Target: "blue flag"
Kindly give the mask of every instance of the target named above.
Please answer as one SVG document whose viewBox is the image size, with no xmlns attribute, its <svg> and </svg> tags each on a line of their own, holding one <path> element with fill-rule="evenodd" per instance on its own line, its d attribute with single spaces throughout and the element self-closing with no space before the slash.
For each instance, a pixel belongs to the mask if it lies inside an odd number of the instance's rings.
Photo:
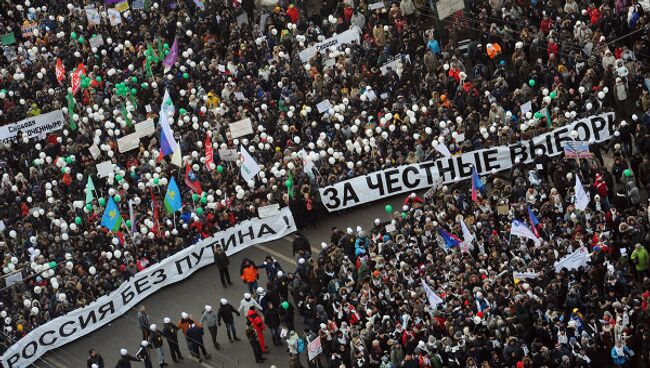
<svg viewBox="0 0 650 368">
<path fill-rule="evenodd" d="M 173 176 L 172 176 L 167 188 L 166 194 L 164 199 L 164 203 L 167 211 L 167 213 L 172 213 L 177 211 L 181 209 L 182 207 L 181 194 Z"/>
<path fill-rule="evenodd" d="M 444 240 L 448 248 L 454 247 L 460 245 L 462 241 L 455 235 L 441 228 L 440 230 L 439 228 L 439 232 L 441 236 Z"/>
<path fill-rule="evenodd" d="M 109 200 L 103 215 L 102 218 L 101 225 L 105 227 L 114 232 L 116 232 L 120 227 L 123 221 L 122 217 L 117 206 L 112 197 L 109 197 Z"/>
</svg>

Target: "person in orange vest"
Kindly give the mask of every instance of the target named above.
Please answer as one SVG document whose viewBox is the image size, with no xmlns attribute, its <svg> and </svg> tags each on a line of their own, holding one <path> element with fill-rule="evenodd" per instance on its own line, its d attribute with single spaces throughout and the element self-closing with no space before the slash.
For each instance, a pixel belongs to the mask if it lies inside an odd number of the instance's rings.
<svg viewBox="0 0 650 368">
<path fill-rule="evenodd" d="M 251 307 L 247 314 L 247 320 L 250 321 L 257 334 L 260 347 L 262 353 L 268 353 L 268 346 L 265 345 L 264 336 L 264 331 L 266 327 L 264 321 L 257 312 L 254 307 Z"/>
<path fill-rule="evenodd" d="M 259 277 L 258 271 L 256 265 L 249 259 L 245 258 L 243 261 L 240 272 L 241 278 L 248 286 L 249 290 L 251 294 L 255 293 L 258 286 L 257 284 L 257 280 Z"/>
<path fill-rule="evenodd" d="M 486 51 L 489 58 L 493 60 L 497 55 L 501 53 L 501 48 L 499 44 L 497 43 L 488 43 L 486 46 Z"/>
</svg>

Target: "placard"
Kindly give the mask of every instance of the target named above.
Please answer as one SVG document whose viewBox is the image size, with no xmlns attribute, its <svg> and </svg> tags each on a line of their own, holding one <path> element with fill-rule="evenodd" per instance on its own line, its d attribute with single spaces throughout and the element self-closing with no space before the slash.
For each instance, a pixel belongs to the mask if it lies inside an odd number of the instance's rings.
<svg viewBox="0 0 650 368">
<path fill-rule="evenodd" d="M 565 157 L 569 159 L 591 158 L 592 156 L 589 147 L 589 142 L 585 141 L 568 141 L 564 143 L 564 149 Z"/>
<path fill-rule="evenodd" d="M 108 8 L 107 11 L 108 16 L 111 26 L 116 26 L 122 23 L 121 15 L 119 11 L 113 8 Z"/>
<path fill-rule="evenodd" d="M 96 35 L 95 37 L 91 37 L 89 40 L 89 45 L 92 47 L 90 48 L 94 47 L 98 48 L 104 45 L 105 43 L 102 35 Z"/>
<path fill-rule="evenodd" d="M 92 144 L 88 149 L 90 153 L 94 160 L 96 160 L 99 156 L 101 152 L 100 151 L 99 147 L 95 144 Z"/>
<path fill-rule="evenodd" d="M 6 143 L 15 142 L 18 132 L 21 131 L 24 137 L 30 138 L 38 137 L 48 133 L 62 129 L 64 125 L 64 118 L 62 110 L 56 110 L 43 114 L 27 118 L 16 123 L 0 126 L 0 141 Z"/>
<path fill-rule="evenodd" d="M 258 208 L 258 214 L 259 218 L 263 218 L 270 217 L 276 215 L 280 212 L 280 205 L 278 204 L 273 204 L 265 206 L 259 207 Z"/>
<path fill-rule="evenodd" d="M 251 120 L 250 118 L 246 118 L 229 124 L 230 133 L 232 138 L 237 138 L 248 135 L 254 133 Z"/>
<path fill-rule="evenodd" d="M 140 138 L 150 136 L 155 134 L 156 130 L 153 119 L 148 119 L 146 120 L 135 124 L 134 129 L 135 127 L 135 131 Z"/>
<path fill-rule="evenodd" d="M 382 75 L 386 75 L 390 70 L 396 72 L 401 79 L 402 72 L 398 67 L 400 62 L 406 62 L 410 63 L 410 56 L 405 54 L 402 58 L 402 55 L 395 55 L 387 60 L 387 62 L 383 64 L 380 68 Z"/>
<path fill-rule="evenodd" d="M 33 35 L 33 31 L 38 27 L 38 23 L 34 22 L 25 21 L 21 26 L 21 33 L 23 38 L 28 38 L 32 36 Z"/>
<path fill-rule="evenodd" d="M 13 32 L 9 32 L 0 36 L 0 41 L 1 39 L 2 46 L 7 46 L 16 43 L 16 40 L 15 35 Z"/>
<path fill-rule="evenodd" d="M 140 137 L 137 132 L 136 132 L 121 137 L 117 139 L 118 149 L 120 153 L 124 153 L 138 148 L 140 141 Z"/>
<path fill-rule="evenodd" d="M 388 224 L 386 224 L 385 227 L 386 232 L 389 233 L 396 231 L 396 226 L 394 224 L 390 223 Z"/>
<path fill-rule="evenodd" d="M 322 114 L 324 112 L 328 111 L 332 106 L 331 101 L 330 103 L 329 99 L 325 99 L 317 104 L 317 108 L 318 112 Z"/>
<path fill-rule="evenodd" d="M 243 13 L 238 16 L 237 16 L 236 20 L 238 25 L 241 26 L 244 24 L 248 24 L 249 23 L 248 18 L 248 16 L 246 12 L 243 12 Z"/>
<path fill-rule="evenodd" d="M 323 350 L 321 344 L 321 338 L 318 336 L 309 342 L 307 347 L 308 355 L 308 360 L 311 360 L 310 361 L 314 359 L 323 352 Z"/>
<path fill-rule="evenodd" d="M 129 10 L 129 5 L 128 1 L 125 0 L 115 5 L 115 9 L 121 13 L 127 11 L 125 10 Z"/>
<path fill-rule="evenodd" d="M 102 178 L 104 177 L 108 177 L 113 175 L 113 165 L 111 161 L 105 161 L 100 163 L 96 164 L 97 174 L 98 172 L 98 177 Z"/>
<path fill-rule="evenodd" d="M 218 150 L 219 158 L 223 161 L 229 161 L 233 162 L 238 160 L 239 154 L 239 152 L 235 149 L 220 149 Z"/>
<path fill-rule="evenodd" d="M 94 8 L 86 8 L 86 14 L 87 20 L 89 25 L 97 25 L 101 24 L 101 17 L 99 12 L 98 9 Z"/>
<path fill-rule="evenodd" d="M 368 9 L 370 11 L 372 11 L 384 8 L 385 6 L 384 2 L 383 1 L 379 1 L 371 4 L 369 4 Z"/>
<path fill-rule="evenodd" d="M 299 53 L 299 56 L 302 62 L 305 63 L 309 61 L 318 52 L 325 53 L 328 49 L 332 47 L 339 48 L 345 44 L 350 44 L 354 42 L 360 43 L 360 39 L 359 32 L 355 29 L 351 29 L 344 32 L 335 35 L 315 45 L 309 47 Z"/>
<path fill-rule="evenodd" d="M 439 0 L 436 5 L 436 9 L 438 14 L 438 18 L 442 20 L 460 10 L 465 9 L 464 0 Z"/>
<path fill-rule="evenodd" d="M 5 281 L 6 287 L 9 287 L 17 283 L 22 282 L 23 278 L 22 271 L 18 271 L 8 275 L 5 277 Z"/>
<path fill-rule="evenodd" d="M 520 106 L 521 111 L 522 115 L 526 114 L 528 112 L 532 111 L 532 101 L 528 100 L 530 101 L 528 101 Z"/>
</svg>

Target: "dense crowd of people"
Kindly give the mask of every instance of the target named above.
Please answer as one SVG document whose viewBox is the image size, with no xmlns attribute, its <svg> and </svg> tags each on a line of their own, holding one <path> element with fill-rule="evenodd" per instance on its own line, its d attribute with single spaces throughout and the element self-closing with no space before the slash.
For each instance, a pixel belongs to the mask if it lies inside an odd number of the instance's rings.
<svg viewBox="0 0 650 368">
<path fill-rule="evenodd" d="M 448 187 L 427 201 L 411 200 L 395 215 L 395 231 L 387 232 L 383 223 L 369 231 L 336 231 L 320 256 L 301 254 L 297 271 L 273 280 L 266 292 L 296 306 L 313 335 L 320 335 L 324 350 L 319 363 L 330 367 L 501 366 L 589 366 L 596 352 L 606 350 L 616 365 L 647 359 L 648 237 L 647 189 L 650 182 L 650 101 L 647 57 L 650 53 L 647 14 L 637 1 L 464 2 L 465 9 L 441 20 L 424 2 L 407 0 L 385 2 L 378 9 L 365 2 L 325 1 L 316 7 L 282 1 L 268 8 L 252 1 L 131 1 L 115 25 L 115 1 L 6 1 L 0 9 L 3 52 L 0 56 L 0 124 L 5 125 L 61 108 L 65 127 L 31 139 L 21 134 L 2 143 L 1 207 L 3 275 L 20 273 L 22 281 L 2 289 L 2 351 L 38 326 L 107 294 L 138 272 L 202 238 L 257 215 L 257 208 L 273 203 L 290 206 L 299 227 L 312 225 L 323 212 L 317 188 L 377 170 L 443 157 L 434 147 L 443 142 L 452 154 L 520 141 L 601 111 L 616 110 L 617 132 L 610 142 L 591 146 L 595 159 L 576 162 L 539 156 L 544 168 L 515 165 L 510 172 L 484 178 L 490 183 L 478 202 L 470 201 L 467 182 Z M 506 239 L 511 218 L 527 218 L 527 206 L 539 217 L 542 246 Z M 439 227 L 460 235 L 460 217 L 476 237 L 468 252 L 434 246 Z M 360 42 L 323 50 L 304 63 L 299 51 L 349 29 L 359 32 Z M 241 160 L 223 161 L 218 150 L 244 148 L 262 168 L 256 178 L 247 182 L 240 175 Z M 554 272 L 553 262 L 582 246 L 589 250 L 591 262 L 587 268 Z M 184 206 L 177 221 L 164 211 L 163 196 L 172 176 L 181 186 Z M 155 122 L 156 134 L 141 137 L 137 148 L 121 153 L 117 141 L 147 119 Z M 126 221 L 118 232 L 99 225 L 110 196 Z M 572 204 L 575 175 L 594 193 L 588 210 L 576 211 Z M 165 113 L 178 146 L 173 155 L 162 155 L 161 112 Z M 445 301 L 433 310 L 421 297 L 422 279 Z M 233 139 L 228 123 L 251 119 L 253 133 Z M 108 161 L 114 166 L 110 176 L 98 178 L 96 164 Z M 512 282 L 512 271 L 535 272 L 535 278 Z M 299 338 L 300 331 L 288 339 L 293 358 Z M 317 105 L 326 99 L 331 107 L 319 113 Z M 206 157 L 206 145 L 213 146 L 213 164 Z M 182 183 L 189 181 L 202 187 L 202 194 Z M 303 170 L 305 156 L 316 168 Z M 530 113 L 520 110 L 530 100 Z M 182 164 L 172 163 L 179 152 Z"/>
</svg>

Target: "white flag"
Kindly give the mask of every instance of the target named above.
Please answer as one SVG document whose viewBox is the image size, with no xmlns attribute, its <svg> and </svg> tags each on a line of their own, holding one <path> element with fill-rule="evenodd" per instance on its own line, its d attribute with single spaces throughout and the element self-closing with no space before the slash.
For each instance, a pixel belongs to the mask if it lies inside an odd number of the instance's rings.
<svg viewBox="0 0 650 368">
<path fill-rule="evenodd" d="M 511 232 L 511 236 L 516 236 L 531 239 L 535 241 L 535 243 L 539 243 L 540 241 L 535 235 L 530 228 L 520 221 L 515 219 L 512 221 Z"/>
<path fill-rule="evenodd" d="M 312 161 L 307 152 L 303 149 L 298 153 L 302 156 L 301 157 L 303 166 L 303 171 L 308 174 L 313 174 L 313 172 L 314 166 Z"/>
<path fill-rule="evenodd" d="M 589 255 L 589 251 L 584 247 L 580 247 L 572 253 L 567 255 L 563 257 L 554 264 L 555 272 L 558 273 L 564 268 L 568 270 L 578 269 L 578 268 L 587 266 L 590 259 Z"/>
<path fill-rule="evenodd" d="M 586 209 L 588 205 L 590 200 L 589 195 L 585 191 L 577 174 L 576 176 L 575 193 L 575 205 L 576 209 L 581 210 Z"/>
<path fill-rule="evenodd" d="M 180 144 L 176 144 L 178 145 L 174 148 L 171 160 L 171 164 L 176 165 L 174 166 L 181 167 L 182 165 L 182 153 L 181 149 Z"/>
<path fill-rule="evenodd" d="M 240 154 L 243 161 L 240 172 L 242 176 L 247 182 L 255 177 L 259 173 L 260 169 L 258 164 L 243 146 L 240 146 Z"/>
<path fill-rule="evenodd" d="M 463 251 L 469 253 L 470 246 L 472 243 L 474 239 L 473 235 L 469 230 L 464 222 L 464 219 L 461 219 L 461 225 L 463 236 L 463 241 L 460 248 Z"/>
<path fill-rule="evenodd" d="M 437 305 L 443 303 L 443 301 L 440 297 L 436 295 L 432 289 L 428 286 L 424 280 L 422 280 L 422 285 L 430 305 L 433 310 L 435 310 L 437 306 Z"/>
<path fill-rule="evenodd" d="M 446 158 L 448 158 L 452 156 L 451 153 L 448 148 L 444 143 L 438 143 L 435 147 L 435 149 L 439 152 Z"/>
</svg>

